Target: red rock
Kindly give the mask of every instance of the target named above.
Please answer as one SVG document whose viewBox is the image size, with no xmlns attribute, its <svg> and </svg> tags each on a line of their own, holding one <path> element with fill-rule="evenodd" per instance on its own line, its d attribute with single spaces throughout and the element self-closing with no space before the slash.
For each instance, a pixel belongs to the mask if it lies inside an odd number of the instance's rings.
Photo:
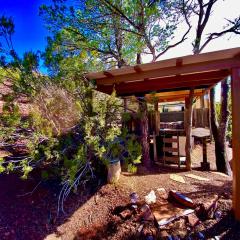
<svg viewBox="0 0 240 240">
<path fill-rule="evenodd" d="M 131 218 L 132 214 L 132 211 L 128 209 L 123 210 L 120 214 L 119 212 L 119 214 L 121 218 L 125 220 L 126 219 L 127 219 Z"/>
<path fill-rule="evenodd" d="M 187 216 L 188 223 L 193 227 L 196 226 L 199 222 L 199 218 L 197 217 L 195 213 L 193 213 Z"/>
</svg>

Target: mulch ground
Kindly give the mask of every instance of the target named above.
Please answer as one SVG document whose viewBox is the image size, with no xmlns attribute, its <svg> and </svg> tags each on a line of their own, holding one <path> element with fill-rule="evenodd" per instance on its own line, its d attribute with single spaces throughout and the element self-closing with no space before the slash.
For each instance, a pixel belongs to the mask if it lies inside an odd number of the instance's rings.
<svg viewBox="0 0 240 240">
<path fill-rule="evenodd" d="M 231 197 L 232 182 L 231 178 L 211 172 L 204 172 L 193 170 L 192 173 L 209 179 L 211 181 L 200 181 L 185 177 L 186 172 L 176 170 L 157 168 L 157 167 L 150 172 L 142 171 L 143 174 L 132 175 L 125 173 L 122 174 L 119 182 L 113 185 L 98 183 L 92 183 L 79 190 L 76 194 L 72 194 L 65 203 L 65 207 L 66 215 L 56 216 L 58 194 L 60 189 L 59 184 L 55 182 L 40 183 L 35 191 L 30 193 L 39 182 L 41 180 L 37 176 L 31 177 L 26 181 L 21 180 L 15 175 L 6 175 L 0 176 L 0 239 L 14 239 L 21 240 L 32 239 L 36 240 L 45 239 L 51 240 L 58 239 L 68 240 L 89 239 L 142 239 L 138 232 L 141 223 L 133 217 L 127 220 L 123 220 L 118 216 L 113 214 L 115 207 L 126 206 L 130 202 L 129 194 L 135 191 L 141 199 L 152 190 L 157 191 L 158 188 L 165 188 L 167 192 L 174 189 L 185 194 L 196 202 L 205 202 L 212 198 L 213 194 L 224 194 L 225 197 L 220 200 L 218 210 L 222 212 L 220 219 L 209 219 L 203 222 L 196 227 L 195 231 L 200 231 L 204 234 L 206 239 L 210 239 L 218 235 L 222 239 L 239 239 L 240 233 L 240 228 L 233 218 L 231 210 L 232 206 Z M 181 220 L 167 226 L 165 230 L 170 234 L 175 235 L 179 235 L 181 230 L 183 232 L 185 227 Z M 181 183 L 171 180 L 169 175 L 174 172 L 181 176 L 185 179 L 186 183 Z M 196 160 L 194 166 L 201 165 Z M 212 144 L 208 149 L 213 151 Z M 157 239 L 162 239 L 159 234 Z"/>
</svg>

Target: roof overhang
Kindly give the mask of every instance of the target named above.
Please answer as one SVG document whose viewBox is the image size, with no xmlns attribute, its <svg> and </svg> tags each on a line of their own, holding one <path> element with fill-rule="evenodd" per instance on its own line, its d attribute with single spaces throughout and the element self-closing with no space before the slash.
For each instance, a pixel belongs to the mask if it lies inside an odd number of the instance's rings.
<svg viewBox="0 0 240 240">
<path fill-rule="evenodd" d="M 207 89 L 229 76 L 232 68 L 236 67 L 240 67 L 240 48 L 233 48 L 224 50 L 194 55 L 185 56 L 161 61 L 133 66 L 125 67 L 118 69 L 87 74 L 86 77 L 90 80 L 96 80 L 98 90 L 102 92 L 110 94 L 114 88 L 119 96 L 136 95 L 144 95 L 153 92 L 161 92 L 183 90 L 187 90 L 193 88 L 202 90 Z"/>
</svg>

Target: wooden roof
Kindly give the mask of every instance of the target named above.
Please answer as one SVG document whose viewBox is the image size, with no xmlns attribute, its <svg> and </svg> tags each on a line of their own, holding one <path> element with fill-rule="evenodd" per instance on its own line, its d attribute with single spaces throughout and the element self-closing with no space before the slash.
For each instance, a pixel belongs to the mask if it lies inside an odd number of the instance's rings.
<svg viewBox="0 0 240 240">
<path fill-rule="evenodd" d="M 145 97 L 145 99 L 149 102 L 153 101 L 152 102 L 156 101 L 157 98 L 158 102 L 172 102 L 181 101 L 185 101 L 185 98 L 189 96 L 190 90 L 180 90 L 178 91 L 162 92 L 151 94 L 146 94 Z M 194 97 L 197 98 L 205 94 L 206 93 L 205 90 L 201 89 L 196 89 L 194 92 Z"/>
<path fill-rule="evenodd" d="M 233 48 L 224 50 L 194 55 L 185 56 L 161 61 L 133 66 L 124 67 L 120 69 L 116 69 L 94 73 L 90 73 L 86 75 L 87 78 L 96 80 L 97 84 L 97 90 L 106 93 L 111 93 L 114 87 L 119 96 L 134 95 L 143 95 L 154 91 L 157 92 L 185 90 L 192 88 L 199 89 L 206 89 L 214 85 L 225 78 L 230 75 L 231 68 L 240 66 L 240 48 Z"/>
</svg>

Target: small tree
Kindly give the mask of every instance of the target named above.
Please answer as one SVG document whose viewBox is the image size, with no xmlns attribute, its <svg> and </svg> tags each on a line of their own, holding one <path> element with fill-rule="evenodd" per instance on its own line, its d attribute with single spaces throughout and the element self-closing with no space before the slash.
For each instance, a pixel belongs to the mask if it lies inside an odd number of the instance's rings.
<svg viewBox="0 0 240 240">
<path fill-rule="evenodd" d="M 141 158 L 141 148 L 135 137 L 126 133 L 126 131 L 121 132 L 121 102 L 116 96 L 115 92 L 110 96 L 96 92 L 94 82 L 90 82 L 83 76 L 83 72 L 87 70 L 88 63 L 87 62 L 88 56 L 81 55 L 63 58 L 57 58 L 53 61 L 58 64 L 58 71 L 51 76 L 43 76 L 38 71 L 38 55 L 31 52 L 25 54 L 23 58 L 18 58 L 11 46 L 10 51 L 4 51 L 6 57 L 2 63 L 6 76 L 12 83 L 12 89 L 11 96 L 16 96 L 19 94 L 26 94 L 33 108 L 27 122 L 32 130 L 31 134 L 28 138 L 28 155 L 21 158 L 0 159 L 0 172 L 22 171 L 22 178 L 26 179 L 31 171 L 36 168 L 43 170 L 42 175 L 45 179 L 50 176 L 61 178 L 62 187 L 58 201 L 58 212 L 63 211 L 63 204 L 66 199 L 72 190 L 76 190 L 79 185 L 105 172 L 107 166 L 114 156 L 134 169 L 135 164 L 140 162 Z M 4 113 L 0 119 L 1 128 L 5 129 L 14 127 L 13 132 L 20 126 L 23 127 L 17 107 L 13 103 L 14 98 L 9 98 L 8 106 L 4 108 Z M 2 28 L 3 36 L 8 39 L 8 31 Z M 13 72 L 18 73 L 15 78 L 11 77 L 7 72 Z M 7 28 L 13 24 L 6 25 L 1 25 Z M 52 54 L 52 58 L 57 57 Z M 10 134 L 7 138 L 11 138 Z"/>
</svg>

